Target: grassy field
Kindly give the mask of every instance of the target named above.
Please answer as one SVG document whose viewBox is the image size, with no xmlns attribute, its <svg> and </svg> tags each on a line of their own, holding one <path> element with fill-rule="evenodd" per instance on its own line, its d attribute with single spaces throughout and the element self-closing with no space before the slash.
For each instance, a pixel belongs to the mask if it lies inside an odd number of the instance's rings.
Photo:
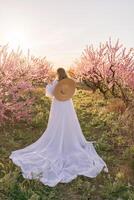
<svg viewBox="0 0 134 200">
<path fill-rule="evenodd" d="M 22 148 L 34 142 L 42 135 L 46 128 L 48 119 L 51 101 L 48 97 L 45 97 L 44 88 L 38 88 L 34 95 L 36 96 L 36 102 L 33 106 L 33 119 L 31 124 L 24 122 L 17 124 L 13 127 L 8 125 L 0 130 L 0 200 L 69 200 L 134 200 L 134 145 L 132 139 L 131 130 L 127 130 L 120 124 L 120 113 L 115 110 L 117 109 L 110 109 L 115 106 L 112 100 L 104 100 L 99 92 L 93 93 L 85 89 L 79 88 L 73 98 L 74 105 L 80 122 L 83 133 L 88 141 L 95 140 L 96 142 L 94 145 L 98 153 L 105 161 L 109 169 L 109 173 L 102 172 L 94 179 L 82 176 L 79 176 L 70 183 L 60 183 L 56 186 L 52 188 L 43 184 L 36 180 L 27 180 L 22 177 L 20 168 L 13 164 L 9 157 L 11 151 Z"/>
</svg>

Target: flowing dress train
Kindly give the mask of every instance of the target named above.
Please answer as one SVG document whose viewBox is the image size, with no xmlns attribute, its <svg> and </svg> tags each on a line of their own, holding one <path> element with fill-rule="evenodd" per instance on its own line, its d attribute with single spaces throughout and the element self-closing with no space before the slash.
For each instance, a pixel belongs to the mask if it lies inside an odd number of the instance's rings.
<svg viewBox="0 0 134 200">
<path fill-rule="evenodd" d="M 59 81 L 55 80 L 51 83 L 46 86 L 46 96 L 50 97 L 52 100 L 49 116 L 47 128 L 42 135 L 37 141 L 30 145 L 22 149 L 12 151 L 9 157 L 13 162 L 21 168 L 23 177 L 29 179 L 38 179 L 45 185 L 52 187 L 56 186 L 59 182 L 62 183 L 67 183 L 71 181 L 77 177 L 77 175 L 83 175 L 92 178 L 96 177 L 102 170 L 109 172 L 107 166 L 103 159 L 98 155 L 93 145 L 93 142 L 86 140 L 83 134 L 74 108 L 72 99 L 64 101 L 59 101 L 52 95 L 52 91 L 58 82 Z"/>
</svg>

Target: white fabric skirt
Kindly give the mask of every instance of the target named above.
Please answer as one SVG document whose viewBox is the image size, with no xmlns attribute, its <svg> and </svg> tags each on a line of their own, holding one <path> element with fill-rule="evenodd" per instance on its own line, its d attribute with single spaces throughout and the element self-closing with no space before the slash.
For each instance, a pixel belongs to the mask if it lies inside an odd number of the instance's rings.
<svg viewBox="0 0 134 200">
<path fill-rule="evenodd" d="M 16 150 L 11 153 L 10 158 L 17 165 L 21 168 L 23 177 L 29 179 L 38 179 L 45 185 L 52 187 L 59 183 L 67 183 L 71 181 L 79 175 L 82 175 L 93 178 L 97 176 L 101 172 L 102 168 L 105 172 L 109 172 L 105 162 L 103 160 L 97 153 L 94 147 L 92 142 L 86 140 L 82 132 L 73 104 L 72 99 L 63 102 L 53 99 L 51 106 L 47 129 L 45 131 L 42 135 L 37 141 L 30 145 L 22 149 Z"/>
</svg>

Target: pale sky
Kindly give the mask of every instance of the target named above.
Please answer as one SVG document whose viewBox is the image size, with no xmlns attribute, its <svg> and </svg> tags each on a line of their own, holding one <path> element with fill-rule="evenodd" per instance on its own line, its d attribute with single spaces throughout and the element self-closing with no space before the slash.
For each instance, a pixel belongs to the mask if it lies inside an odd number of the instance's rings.
<svg viewBox="0 0 134 200">
<path fill-rule="evenodd" d="M 134 0 L 0 0 L 0 45 L 7 43 L 13 48 L 20 44 L 23 50 L 30 48 L 31 54 L 42 57 L 46 56 L 47 60 L 53 63 L 55 67 L 66 67 L 71 66 L 75 59 L 79 58 L 86 45 L 92 44 L 96 46 L 101 42 L 105 42 L 110 36 L 114 41 L 119 38 L 121 42 L 127 47 L 134 47 Z"/>
</svg>

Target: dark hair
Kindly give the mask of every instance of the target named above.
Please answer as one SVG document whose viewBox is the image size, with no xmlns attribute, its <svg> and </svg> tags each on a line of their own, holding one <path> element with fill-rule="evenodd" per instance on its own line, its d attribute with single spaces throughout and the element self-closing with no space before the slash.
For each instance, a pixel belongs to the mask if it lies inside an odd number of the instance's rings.
<svg viewBox="0 0 134 200">
<path fill-rule="evenodd" d="M 64 68 L 59 68 L 57 69 L 58 81 L 59 81 L 65 78 L 68 78 L 68 76 Z"/>
</svg>

